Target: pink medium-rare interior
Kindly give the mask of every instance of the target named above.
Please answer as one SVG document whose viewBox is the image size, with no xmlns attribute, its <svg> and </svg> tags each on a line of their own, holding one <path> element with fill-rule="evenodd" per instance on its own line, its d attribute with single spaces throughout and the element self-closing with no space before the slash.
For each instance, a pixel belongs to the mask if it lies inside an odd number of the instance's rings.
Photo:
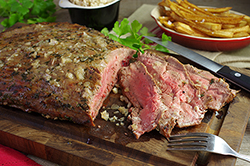
<svg viewBox="0 0 250 166">
<path fill-rule="evenodd" d="M 109 59 L 105 60 L 108 62 L 107 65 L 102 73 L 101 80 L 101 85 L 98 92 L 97 91 L 97 95 L 95 95 L 92 101 L 90 108 L 92 108 L 92 110 L 90 110 L 91 114 L 91 116 L 93 119 L 94 120 L 98 113 L 104 101 L 110 92 L 117 81 L 117 74 L 121 67 L 122 67 L 125 61 L 127 65 L 128 63 L 134 53 L 134 51 L 129 49 L 120 48 L 110 52 Z"/>
<path fill-rule="evenodd" d="M 131 102 L 135 105 L 140 105 L 133 109 L 132 108 L 131 117 L 132 123 L 131 127 L 137 139 L 143 134 L 147 132 L 151 131 L 156 128 L 162 112 L 167 108 L 162 104 L 161 100 L 160 91 L 156 85 L 152 77 L 147 71 L 146 67 L 140 62 L 130 63 L 130 66 L 122 69 L 121 82 L 123 89 L 124 87 L 124 92 Z"/>
</svg>

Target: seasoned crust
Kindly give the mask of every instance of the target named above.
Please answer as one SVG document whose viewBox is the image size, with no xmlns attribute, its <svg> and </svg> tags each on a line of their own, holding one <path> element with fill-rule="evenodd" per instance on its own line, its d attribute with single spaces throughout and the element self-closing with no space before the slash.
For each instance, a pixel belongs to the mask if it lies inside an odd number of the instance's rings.
<svg viewBox="0 0 250 166">
<path fill-rule="evenodd" d="M 103 101 L 106 97 L 117 80 L 116 73 L 123 61 L 128 61 L 133 54 L 133 51 L 114 41 L 107 38 L 101 33 L 95 30 L 77 24 L 63 23 L 40 23 L 38 24 L 28 25 L 4 32 L 0 34 L 0 73 L 1 77 L 0 82 L 0 104 L 8 105 L 19 108 L 26 111 L 34 111 L 43 114 L 48 118 L 58 119 L 69 119 L 77 123 L 93 122 Z"/>
</svg>

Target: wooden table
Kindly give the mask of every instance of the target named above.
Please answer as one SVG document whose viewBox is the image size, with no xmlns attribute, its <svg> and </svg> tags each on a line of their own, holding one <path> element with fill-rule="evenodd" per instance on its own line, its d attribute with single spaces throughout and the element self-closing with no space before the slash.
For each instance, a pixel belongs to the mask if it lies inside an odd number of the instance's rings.
<svg viewBox="0 0 250 166">
<path fill-rule="evenodd" d="M 119 146 L 114 148 L 114 140 L 110 142 L 103 141 L 98 139 L 97 143 L 93 140 L 97 139 L 90 136 L 88 140 L 77 132 L 77 134 L 72 134 L 69 126 L 77 131 L 77 127 L 67 123 L 67 125 L 60 125 L 65 122 L 54 123 L 50 121 L 44 121 L 44 119 L 40 118 L 34 120 L 32 116 L 29 117 L 22 113 L 18 114 L 15 111 L 11 112 L 11 116 L 2 112 L 0 122 L 1 120 L 1 136 L 3 133 L 6 137 L 3 141 L 3 137 L 0 138 L 0 143 L 4 144 L 22 151 L 22 148 L 25 153 L 29 153 L 60 164 L 71 165 L 69 164 L 79 165 L 84 162 L 87 164 L 92 164 L 96 157 L 99 161 L 102 159 L 103 164 L 111 164 L 115 165 L 121 160 L 128 164 L 144 165 L 149 160 L 148 165 L 158 162 L 162 164 L 173 164 L 173 161 L 168 161 L 154 155 L 147 154 L 147 149 L 143 152 L 139 151 L 141 145 L 136 144 L 137 150 L 131 151 L 130 147 Z M 244 136 L 240 152 L 244 154 L 249 154 L 250 144 L 250 124 L 249 122 L 242 125 L 237 125 L 243 122 L 247 122 L 249 118 L 249 107 L 250 97 L 248 93 L 242 92 L 233 105 L 228 109 L 235 110 L 235 109 L 244 111 L 234 114 L 229 114 L 223 123 L 225 124 L 220 133 L 220 137 L 227 138 L 228 133 L 233 137 L 229 143 L 239 150 L 242 138 Z M 160 1 L 152 0 L 122 0 L 121 2 L 119 20 L 123 18 L 128 17 L 143 4 L 156 4 Z M 225 1 L 204 1 L 204 3 L 200 1 L 190 0 L 190 2 L 199 3 L 198 5 L 208 5 L 214 4 L 211 6 L 233 6 L 236 2 L 231 0 Z M 229 157 L 213 155 L 211 165 L 215 164 L 222 165 L 229 162 L 233 164 L 235 160 Z M 70 18 L 67 10 L 61 10 L 57 12 L 57 21 L 66 21 L 70 22 Z M 249 10 L 247 8 L 250 1 L 244 0 L 240 4 L 237 0 L 238 11 L 248 14 Z M 144 140 L 148 147 L 154 147 L 155 140 L 149 141 Z M 237 159 L 236 166 L 246 165 L 246 162 Z M 246 74 L 250 75 L 249 70 L 239 69 Z M 156 149 L 153 153 L 160 153 L 156 150 L 163 151 L 164 147 L 164 143 L 162 149 Z M 195 155 L 191 153 L 185 157 L 196 156 Z M 91 154 L 92 151 L 98 154 L 97 156 Z M 84 151 L 84 154 L 80 154 L 78 150 Z M 60 156 L 52 155 L 56 153 L 60 154 Z M 53 1 L 58 5 L 58 0 Z M 246 128 L 245 137 L 244 135 L 245 127 Z M 53 129 L 49 128 L 54 125 Z M 244 107 L 248 105 L 248 109 Z M 98 165 L 98 161 L 94 164 Z M 35 147 L 37 150 L 33 151 Z M 148 157 L 146 160 L 144 156 Z M 218 163 L 212 163 L 216 161 Z"/>
</svg>

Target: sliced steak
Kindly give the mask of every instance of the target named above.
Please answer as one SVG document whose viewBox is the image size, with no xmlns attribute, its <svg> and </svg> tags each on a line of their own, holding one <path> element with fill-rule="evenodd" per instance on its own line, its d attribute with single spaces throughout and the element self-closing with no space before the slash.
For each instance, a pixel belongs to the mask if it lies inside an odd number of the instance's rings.
<svg viewBox="0 0 250 166">
<path fill-rule="evenodd" d="M 132 125 L 130 126 L 133 132 L 137 139 L 143 134 L 147 132 L 151 131 L 157 127 L 159 119 L 160 119 L 162 112 L 168 108 L 161 102 L 161 97 L 160 93 L 161 93 L 158 87 L 155 83 L 152 77 L 148 72 L 146 68 L 142 63 L 137 61 L 138 62 L 132 63 L 127 67 L 124 67 L 120 70 L 119 75 L 120 79 L 119 80 L 123 90 L 124 95 L 126 95 L 131 102 L 135 108 L 131 108 L 131 112 L 130 117 L 132 121 Z"/>
<path fill-rule="evenodd" d="M 70 119 L 77 123 L 93 122 L 104 100 L 111 90 L 113 86 L 117 81 L 117 72 L 124 64 L 128 64 L 128 62 L 134 53 L 134 51 L 116 42 L 105 37 L 99 32 L 89 28 L 75 24 L 63 23 L 41 23 L 22 27 L 6 32 L 0 33 L 0 104 L 19 108 L 25 111 L 33 111 L 43 114 L 46 118 L 61 119 Z"/>
<path fill-rule="evenodd" d="M 190 65 L 184 65 L 175 58 L 171 56 L 166 56 L 162 57 L 154 53 L 147 52 L 138 56 L 138 61 L 142 62 L 146 66 L 148 71 L 153 77 L 156 81 L 157 85 L 162 91 L 161 99 L 164 104 L 168 107 L 161 117 L 158 124 L 160 131 L 160 133 L 167 137 L 169 136 L 171 132 L 175 125 L 181 128 L 200 124 L 207 110 L 210 109 L 219 110 L 226 102 L 230 102 L 236 95 L 236 91 L 230 89 L 228 84 L 224 81 L 214 76 L 210 73 L 196 68 Z M 201 84 L 197 84 L 198 81 Z"/>
<path fill-rule="evenodd" d="M 168 110 L 164 112 L 160 120 L 158 125 L 159 127 L 160 133 L 167 137 L 169 137 L 172 130 L 176 125 L 176 123 L 180 124 L 184 123 L 188 125 L 185 126 L 195 125 L 199 124 L 203 118 L 206 111 L 194 111 L 194 108 L 189 103 L 194 97 L 196 93 L 197 89 L 193 87 L 189 77 L 183 65 L 176 59 L 170 56 L 162 57 L 150 52 L 146 52 L 145 54 L 141 54 L 137 59 L 142 62 L 147 68 L 150 74 L 153 76 L 162 92 L 162 100 L 164 104 L 168 107 Z"/>
</svg>

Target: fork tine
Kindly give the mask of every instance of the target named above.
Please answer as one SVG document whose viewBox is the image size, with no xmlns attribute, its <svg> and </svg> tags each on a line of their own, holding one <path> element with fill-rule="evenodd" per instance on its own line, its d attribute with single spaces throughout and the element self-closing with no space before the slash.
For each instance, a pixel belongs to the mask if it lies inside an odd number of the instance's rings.
<svg viewBox="0 0 250 166">
<path fill-rule="evenodd" d="M 179 137 L 179 139 L 168 139 L 168 140 L 169 143 L 182 142 L 198 141 L 200 142 L 204 141 L 203 142 L 207 141 L 206 138 L 200 137 L 202 138 L 185 138 Z"/>
<path fill-rule="evenodd" d="M 187 133 L 187 134 L 173 135 L 170 136 L 170 138 L 174 138 L 185 137 L 208 137 L 211 135 L 207 133 Z"/>
<path fill-rule="evenodd" d="M 197 142 L 191 142 L 189 143 L 172 143 L 167 145 L 167 147 L 174 148 L 178 148 L 182 147 L 185 148 L 183 147 L 188 148 L 194 148 L 195 147 L 200 149 L 201 148 L 207 148 L 207 144 L 202 142 L 203 143 Z"/>
<path fill-rule="evenodd" d="M 205 142 L 186 142 L 184 143 L 171 143 L 166 146 L 207 146 L 207 143 Z"/>
<path fill-rule="evenodd" d="M 168 147 L 167 150 L 170 151 L 175 150 L 179 151 L 177 150 L 184 151 L 204 151 L 208 150 L 204 147 L 173 147 L 175 148 Z"/>
</svg>

